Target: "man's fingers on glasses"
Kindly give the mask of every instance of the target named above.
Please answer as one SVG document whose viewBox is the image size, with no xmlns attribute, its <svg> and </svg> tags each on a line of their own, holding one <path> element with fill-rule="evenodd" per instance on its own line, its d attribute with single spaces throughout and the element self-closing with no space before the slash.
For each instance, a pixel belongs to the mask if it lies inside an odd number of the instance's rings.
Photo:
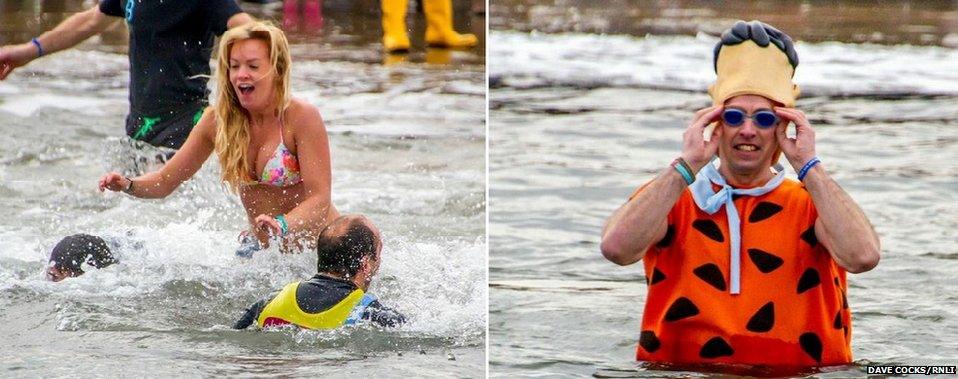
<svg viewBox="0 0 958 379">
<path fill-rule="evenodd" d="M 708 107 L 699 110 L 695 112 L 694 117 L 695 118 L 697 118 L 704 114 L 708 113 L 711 109 L 713 107 Z"/>
<path fill-rule="evenodd" d="M 777 108 L 774 110 L 776 114 L 783 115 L 791 116 L 792 117 L 796 117 L 803 114 L 799 111 L 795 109 L 791 108 Z"/>
<path fill-rule="evenodd" d="M 724 107 L 717 107 L 711 111 L 708 115 L 710 116 L 709 119 L 710 121 L 714 121 L 721 117 L 725 110 Z"/>
<path fill-rule="evenodd" d="M 784 119 L 790 121 L 795 121 L 797 117 L 795 114 L 784 110 L 776 110 L 775 114 Z"/>
<path fill-rule="evenodd" d="M 711 107 L 707 107 L 700 110 L 696 113 L 696 116 L 700 116 L 708 114 L 719 111 L 722 107 L 723 106 L 709 106 Z"/>
<path fill-rule="evenodd" d="M 714 109 L 709 108 L 705 108 L 697 112 L 693 118 L 693 123 L 695 124 L 699 123 L 702 119 L 709 115 Z"/>
</svg>

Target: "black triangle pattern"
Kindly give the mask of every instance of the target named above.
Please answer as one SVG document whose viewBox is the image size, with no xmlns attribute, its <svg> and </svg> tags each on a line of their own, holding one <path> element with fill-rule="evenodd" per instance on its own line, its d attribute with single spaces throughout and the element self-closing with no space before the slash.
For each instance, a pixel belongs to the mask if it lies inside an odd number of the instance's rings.
<svg viewBox="0 0 958 379">
<path fill-rule="evenodd" d="M 675 233 L 675 229 L 674 225 L 669 224 L 667 228 L 666 234 L 655 246 L 661 249 L 669 246 L 672 242 L 674 238 Z"/>
<path fill-rule="evenodd" d="M 656 284 L 666 279 L 666 277 L 659 269 L 655 268 L 654 269 L 653 274 L 651 278 L 651 280 L 649 284 L 652 285 Z"/>
<path fill-rule="evenodd" d="M 769 218 L 780 212 L 783 208 L 782 206 L 770 202 L 762 201 L 756 205 L 752 212 L 749 216 L 748 221 L 750 223 L 755 223 Z"/>
<path fill-rule="evenodd" d="M 766 274 L 771 272 L 780 267 L 784 263 L 783 259 L 777 256 L 759 249 L 749 248 L 747 251 L 749 256 L 752 261 L 761 272 Z"/>
<path fill-rule="evenodd" d="M 762 333 L 770 331 L 774 325 L 774 302 L 768 302 L 755 313 L 750 319 L 746 327 L 747 330 L 758 333 Z"/>
<path fill-rule="evenodd" d="M 698 267 L 692 271 L 698 277 L 713 287 L 721 291 L 726 291 L 726 281 L 719 267 L 711 262 Z"/>
<path fill-rule="evenodd" d="M 807 354 L 817 362 L 821 363 L 821 359 L 823 348 L 822 343 L 820 339 L 816 334 L 811 332 L 808 332 L 801 335 L 799 341 L 802 348 L 806 354 Z"/>
<path fill-rule="evenodd" d="M 815 234 L 814 228 L 814 224 L 813 224 L 801 234 L 801 239 L 813 247 L 817 246 L 818 242 L 817 236 Z"/>
<path fill-rule="evenodd" d="M 647 330 L 641 332 L 639 341 L 639 345 L 648 352 L 653 353 L 661 347 L 661 343 L 653 331 Z"/>
<path fill-rule="evenodd" d="M 725 356 L 730 356 L 734 354 L 734 350 L 732 348 L 725 340 L 720 337 L 714 337 L 706 342 L 700 350 L 700 357 L 710 359 Z"/>
<path fill-rule="evenodd" d="M 802 275 L 799 281 L 797 288 L 797 293 L 799 294 L 803 293 L 808 290 L 817 286 L 821 283 L 819 274 L 817 270 L 813 268 L 808 268 Z"/>
<path fill-rule="evenodd" d="M 724 242 L 724 237 L 718 225 L 714 221 L 706 219 L 700 219 L 694 221 L 692 225 L 694 229 L 696 229 L 707 237 L 715 241 L 720 242 Z"/>
<path fill-rule="evenodd" d="M 679 320 L 697 315 L 701 312 L 699 310 L 687 297 L 680 297 L 670 306 L 665 315 L 665 320 L 670 322 Z"/>
</svg>

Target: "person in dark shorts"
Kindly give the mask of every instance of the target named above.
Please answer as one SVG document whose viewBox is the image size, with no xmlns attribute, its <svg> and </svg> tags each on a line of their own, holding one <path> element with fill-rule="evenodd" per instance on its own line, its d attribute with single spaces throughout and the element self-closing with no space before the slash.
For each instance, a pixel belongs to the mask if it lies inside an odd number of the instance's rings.
<svg viewBox="0 0 958 379">
<path fill-rule="evenodd" d="M 67 278 L 82 275 L 85 271 L 80 267 L 85 263 L 98 269 L 106 267 L 118 262 L 115 258 L 106 242 L 100 237 L 84 234 L 75 234 L 64 238 L 55 246 L 51 253 L 46 273 L 48 279 L 55 282 L 61 281 Z"/>
<path fill-rule="evenodd" d="M 230 28 L 252 21 L 251 17 L 240 9 L 234 0 L 209 0 L 199 1 L 177 0 L 155 1 L 101 0 L 98 5 L 70 17 L 55 28 L 26 43 L 0 47 L 0 80 L 5 79 L 11 71 L 39 57 L 69 48 L 107 29 L 120 17 L 125 18 L 129 32 L 130 90 L 130 107 L 126 122 L 126 134 L 134 140 L 160 147 L 179 149 L 208 104 L 207 78 L 210 74 L 210 60 L 215 38 Z"/>
<path fill-rule="evenodd" d="M 318 273 L 309 280 L 290 283 L 282 289 L 254 303 L 234 325 L 233 329 L 244 329 L 254 324 L 262 328 L 274 326 L 293 325 L 308 329 L 332 329 L 345 325 L 368 322 L 387 327 L 394 327 L 406 322 L 405 316 L 384 306 L 373 296 L 366 292 L 373 277 L 377 274 L 381 259 L 382 244 L 378 229 L 365 216 L 347 215 L 338 218 L 322 231 L 317 244 L 318 261 L 317 265 Z"/>
</svg>

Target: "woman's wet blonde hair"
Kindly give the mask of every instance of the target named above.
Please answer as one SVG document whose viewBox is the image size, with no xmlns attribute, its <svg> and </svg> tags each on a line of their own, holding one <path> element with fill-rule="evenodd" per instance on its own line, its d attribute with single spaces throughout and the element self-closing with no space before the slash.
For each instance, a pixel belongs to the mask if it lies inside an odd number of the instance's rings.
<svg viewBox="0 0 958 379">
<path fill-rule="evenodd" d="M 224 33 L 219 42 L 216 76 L 217 82 L 217 99 L 213 107 L 216 115 L 216 126 L 215 149 L 221 165 L 222 179 L 233 191 L 237 191 L 240 185 L 254 182 L 249 154 L 250 132 L 250 120 L 248 112 L 240 105 L 237 95 L 229 79 L 229 61 L 231 49 L 236 42 L 251 39 L 263 40 L 269 48 L 270 67 L 275 74 L 275 102 L 278 114 L 284 113 L 290 103 L 290 73 L 291 59 L 288 42 L 283 32 L 270 23 L 257 21 L 233 28 Z"/>
</svg>

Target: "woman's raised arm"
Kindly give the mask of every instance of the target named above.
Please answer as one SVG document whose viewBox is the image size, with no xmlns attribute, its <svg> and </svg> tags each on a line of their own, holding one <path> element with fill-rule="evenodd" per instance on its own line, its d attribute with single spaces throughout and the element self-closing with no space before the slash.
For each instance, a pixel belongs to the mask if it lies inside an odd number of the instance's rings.
<svg viewBox="0 0 958 379">
<path fill-rule="evenodd" d="M 134 197 L 145 198 L 164 198 L 174 191 L 180 184 L 193 176 L 208 158 L 214 149 L 215 123 L 215 114 L 211 108 L 207 108 L 181 148 L 160 170 L 129 179 L 115 172 L 107 173 L 99 180 L 99 190 L 123 191 Z"/>
</svg>

